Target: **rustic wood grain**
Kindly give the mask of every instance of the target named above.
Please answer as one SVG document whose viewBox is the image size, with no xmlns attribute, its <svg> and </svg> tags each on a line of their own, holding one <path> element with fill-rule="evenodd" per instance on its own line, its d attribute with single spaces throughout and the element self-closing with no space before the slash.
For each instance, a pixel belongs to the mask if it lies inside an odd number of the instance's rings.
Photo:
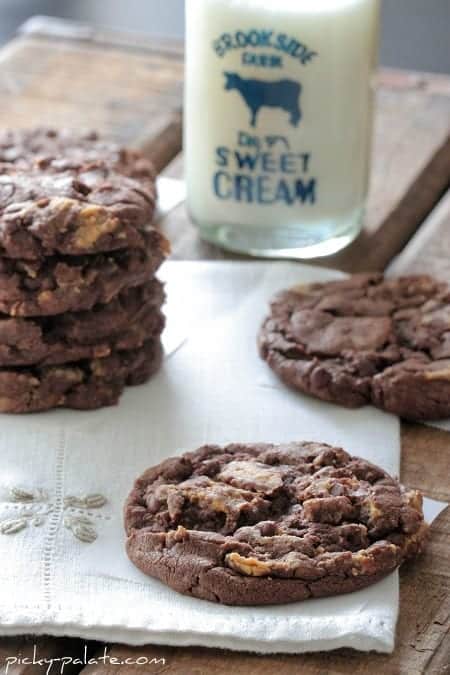
<svg viewBox="0 0 450 675">
<path fill-rule="evenodd" d="M 430 211 L 449 187 L 450 183 L 450 137 L 438 149 L 425 168 L 419 175 L 393 210 L 373 233 L 364 230 L 359 238 L 347 249 L 336 255 L 334 259 L 323 260 L 321 264 L 331 265 L 348 272 L 383 271 L 394 256 L 399 254 L 410 239 L 417 231 Z"/>
<path fill-rule="evenodd" d="M 159 133 L 149 133 L 147 128 L 142 135 L 138 137 L 132 145 L 138 148 L 151 158 L 157 172 L 159 173 L 172 162 L 173 158 L 179 157 L 181 128 L 182 122 L 182 115 L 181 111 L 174 111 L 170 119 L 161 130 Z"/>
<path fill-rule="evenodd" d="M 153 35 L 150 40 L 147 34 L 131 31 L 122 31 L 116 28 L 103 29 L 102 27 L 62 18 L 47 16 L 33 16 L 26 21 L 18 29 L 18 34 L 36 37 L 40 37 L 46 40 L 74 41 L 78 43 L 84 43 L 101 48 L 108 47 L 113 47 L 116 51 L 120 50 L 144 52 L 152 52 L 160 54 L 171 55 L 178 59 L 183 57 L 184 45 L 182 41 Z"/>
<path fill-rule="evenodd" d="M 397 209 L 399 204 L 424 171 L 427 177 L 430 175 L 430 161 L 442 147 L 450 142 L 450 78 L 438 75 L 405 73 L 388 70 L 380 73 L 377 90 L 373 159 L 373 168 L 366 220 L 366 226 L 369 231 L 374 231 Z M 449 171 L 442 182 L 450 180 Z"/>
<path fill-rule="evenodd" d="M 26 127 L 38 125 L 98 129 L 111 135 L 124 143 L 132 143 L 143 136 L 150 140 L 178 119 L 178 138 L 175 154 L 179 151 L 181 143 L 179 116 L 182 96 L 183 62 L 180 57 L 151 52 L 120 51 L 110 47 L 100 48 L 93 44 L 50 40 L 24 36 L 15 39 L 0 51 L 0 94 L 2 98 L 0 109 L 0 125 L 4 127 Z"/>
<path fill-rule="evenodd" d="M 350 272 L 357 272 L 370 270 L 383 271 L 395 255 L 399 254 L 450 185 L 450 77 L 386 69 L 381 72 L 378 79 L 371 179 L 364 232 L 349 248 L 333 257 L 319 261 L 326 266 L 331 266 Z"/>
<path fill-rule="evenodd" d="M 183 66 L 181 45 L 108 32 L 65 22 L 35 24 L 0 52 L 0 123 L 3 127 L 42 124 L 91 128 L 110 133 L 122 142 L 141 145 L 167 175 L 181 176 L 181 118 Z M 450 175 L 450 77 L 383 70 L 378 83 L 373 168 L 366 229 L 352 248 L 321 263 L 347 270 L 383 269 L 409 240 L 449 187 Z M 151 673 L 266 675 L 274 673 L 312 675 L 338 675 L 351 672 L 357 675 L 450 675 L 450 512 L 449 508 L 432 525 L 429 549 L 417 564 L 407 565 L 401 572 L 401 607 L 396 650 L 392 656 L 359 653 L 347 650 L 324 654 L 297 656 L 264 656 L 195 648 L 179 649 L 155 646 L 135 649 L 111 645 L 109 654 L 118 658 L 145 656 L 167 659 L 165 664 L 88 666 L 83 672 L 97 675 Z M 450 434 L 424 426 L 402 425 L 402 480 L 408 485 L 421 488 L 428 496 L 450 501 Z M 444 199 L 406 250 L 402 270 L 424 268 L 449 274 L 450 242 L 449 198 Z M 200 242 L 183 204 L 166 217 L 164 227 L 172 241 L 175 259 L 216 259 L 232 257 L 209 244 Z M 70 644 L 61 639 L 39 639 L 38 646 L 50 654 L 66 654 Z M 0 660 L 20 649 L 29 649 L 30 643 L 18 638 L 0 642 Z M 79 653 L 81 642 L 70 642 L 74 655 Z M 43 672 L 18 669 L 15 673 Z"/>
<path fill-rule="evenodd" d="M 450 282 L 450 192 L 449 190 L 423 224 L 419 231 L 397 258 L 393 261 L 389 268 L 391 274 L 400 274 L 405 271 L 416 273 L 429 273 Z"/>
</svg>

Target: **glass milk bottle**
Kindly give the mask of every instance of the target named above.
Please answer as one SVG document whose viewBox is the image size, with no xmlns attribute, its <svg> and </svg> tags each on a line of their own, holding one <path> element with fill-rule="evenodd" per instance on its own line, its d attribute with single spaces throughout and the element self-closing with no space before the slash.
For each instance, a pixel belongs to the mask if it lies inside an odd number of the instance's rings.
<svg viewBox="0 0 450 675">
<path fill-rule="evenodd" d="M 372 125 L 372 103 L 371 81 L 378 39 L 379 0 L 187 0 L 185 107 L 184 137 L 189 211 L 203 238 L 229 249 L 264 256 L 309 258 L 336 252 L 355 238 L 361 228 L 367 194 Z"/>
</svg>

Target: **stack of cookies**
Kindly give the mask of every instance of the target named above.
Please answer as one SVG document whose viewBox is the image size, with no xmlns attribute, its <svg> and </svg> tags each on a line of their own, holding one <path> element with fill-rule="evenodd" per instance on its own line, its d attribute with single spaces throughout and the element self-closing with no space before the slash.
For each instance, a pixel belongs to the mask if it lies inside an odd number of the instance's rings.
<svg viewBox="0 0 450 675">
<path fill-rule="evenodd" d="M 154 275 L 169 251 L 168 241 L 151 224 L 155 206 L 155 177 L 150 163 L 138 153 L 101 140 L 94 134 L 76 137 L 68 133 L 39 129 L 33 131 L 4 133 L 0 140 L 0 411 L 17 413 L 43 410 L 56 407 L 91 409 L 116 403 L 125 385 L 143 383 L 159 368 L 162 355 L 160 336 L 165 323 L 161 308 L 164 301 L 163 287 Z"/>
</svg>

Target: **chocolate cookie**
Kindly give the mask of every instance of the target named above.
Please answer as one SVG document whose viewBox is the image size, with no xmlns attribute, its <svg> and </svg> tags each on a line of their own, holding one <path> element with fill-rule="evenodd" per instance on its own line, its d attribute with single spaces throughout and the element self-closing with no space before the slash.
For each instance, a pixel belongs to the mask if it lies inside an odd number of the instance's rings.
<svg viewBox="0 0 450 675">
<path fill-rule="evenodd" d="M 415 420 L 431 420 L 450 416 L 450 286 L 427 276 L 415 276 L 389 279 L 376 274 L 354 276 L 342 281 L 294 287 L 277 295 L 271 305 L 271 314 L 263 325 L 259 337 L 260 355 L 286 384 L 324 400 L 350 407 L 357 407 L 370 403 L 405 418 Z"/>
<path fill-rule="evenodd" d="M 116 404 L 123 390 L 126 385 L 137 385 L 144 382 L 159 369 L 162 358 L 162 347 L 159 339 L 150 339 L 139 349 L 127 351 L 119 351 L 104 358 L 82 361 L 67 365 L 8 369 L 0 368 L 0 412 L 15 413 L 37 412 L 59 407 L 89 410 Z"/>
<path fill-rule="evenodd" d="M 194 452 L 169 459 L 148 470 L 137 480 L 125 506 L 126 548 L 131 561 L 145 573 L 157 578 L 181 593 L 231 605 L 251 605 L 283 603 L 350 592 L 375 583 L 422 549 L 427 528 L 423 519 L 421 494 L 416 491 L 409 491 L 381 469 L 340 449 L 317 443 L 294 443 L 277 446 L 266 444 L 215 446 L 205 446 Z"/>
<path fill-rule="evenodd" d="M 116 172 L 105 163 L 84 163 L 72 168 L 58 171 L 42 161 L 37 167 L 19 169 L 3 165 L 0 175 L 0 254 L 13 258 L 33 260 L 56 254 L 77 255 L 108 251 L 130 247 L 145 247 L 145 242 L 141 230 L 151 221 L 155 207 L 156 194 L 155 188 Z"/>
<path fill-rule="evenodd" d="M 50 365 L 108 356 L 114 351 L 136 349 L 151 337 L 159 336 L 164 328 L 164 317 L 160 309 L 164 299 L 164 291 L 161 283 L 155 279 L 142 286 L 128 289 L 106 305 L 97 305 L 93 310 L 75 313 L 67 313 L 51 317 L 29 319 L 8 317 L 0 314 L 0 366 Z"/>
<path fill-rule="evenodd" d="M 96 304 L 109 302 L 123 289 L 142 284 L 152 277 L 163 261 L 168 251 L 168 245 L 163 235 L 152 227 L 142 234 L 146 242 L 146 249 L 128 249 L 92 256 L 80 256 L 52 257 L 39 261 L 23 261 L 0 257 L 0 312 L 15 316 L 47 316 L 70 311 L 78 311 L 92 308 Z"/>
<path fill-rule="evenodd" d="M 58 172 L 76 168 L 83 164 L 101 161 L 106 163 L 115 171 L 121 174 L 139 180 L 147 189 L 154 190 L 155 173 L 151 162 L 136 150 L 121 147 L 111 139 L 104 139 L 94 132 L 81 134 L 66 130 L 59 130 L 41 127 L 32 129 L 18 130 L 10 130 L 0 133 L 0 163 L 28 169 L 45 163 L 47 170 Z"/>
</svg>

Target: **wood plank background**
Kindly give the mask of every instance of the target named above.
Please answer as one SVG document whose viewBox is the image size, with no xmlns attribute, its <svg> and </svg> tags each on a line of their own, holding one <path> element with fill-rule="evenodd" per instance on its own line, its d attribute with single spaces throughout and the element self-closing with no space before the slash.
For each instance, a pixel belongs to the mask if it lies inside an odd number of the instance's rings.
<svg viewBox="0 0 450 675">
<path fill-rule="evenodd" d="M 4 128 L 52 124 L 59 127 L 95 128 L 110 134 L 122 142 L 142 146 L 166 176 L 182 176 L 181 127 L 183 52 L 179 44 L 154 41 L 64 24 L 50 25 L 31 23 L 24 32 L 0 52 L 0 123 Z M 450 77 L 382 70 L 378 79 L 372 178 L 365 232 L 348 250 L 319 263 L 346 270 L 385 269 L 389 262 L 391 272 L 431 271 L 450 279 L 450 98 Z M 135 649 L 111 644 L 109 653 L 120 658 L 146 656 L 166 659 L 166 665 L 138 666 L 87 666 L 82 672 L 99 675 L 140 673 L 221 674 L 227 673 L 264 675 L 275 672 L 310 675 L 366 674 L 407 675 L 450 675 L 450 509 L 433 523 L 429 549 L 417 564 L 406 565 L 401 571 L 401 610 L 395 654 L 390 656 L 341 650 L 326 654 L 295 656 L 262 656 L 196 648 L 175 649 L 157 646 Z M 402 480 L 409 486 L 422 489 L 425 495 L 450 502 L 450 434 L 420 425 L 402 424 Z M 164 219 L 162 226 L 172 241 L 174 259 L 217 259 L 233 257 L 205 243 L 200 242 L 183 203 Z M 79 640 L 37 639 L 40 656 L 82 655 L 84 644 Z M 32 654 L 33 638 L 0 639 L 0 671 L 7 655 Z M 45 666 L 16 666 L 14 675 L 45 672 Z M 103 645 L 90 644 L 88 654 L 103 653 Z M 64 672 L 80 672 L 79 666 Z"/>
</svg>

